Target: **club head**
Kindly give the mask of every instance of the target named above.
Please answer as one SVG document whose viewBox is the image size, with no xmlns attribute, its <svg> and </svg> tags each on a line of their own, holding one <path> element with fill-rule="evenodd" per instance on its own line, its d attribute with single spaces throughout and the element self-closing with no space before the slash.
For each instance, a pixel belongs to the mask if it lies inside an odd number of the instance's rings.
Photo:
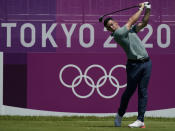
<svg viewBox="0 0 175 131">
<path fill-rule="evenodd" d="M 103 17 L 100 17 L 99 20 L 99 22 L 102 22 L 103 21 Z"/>
</svg>

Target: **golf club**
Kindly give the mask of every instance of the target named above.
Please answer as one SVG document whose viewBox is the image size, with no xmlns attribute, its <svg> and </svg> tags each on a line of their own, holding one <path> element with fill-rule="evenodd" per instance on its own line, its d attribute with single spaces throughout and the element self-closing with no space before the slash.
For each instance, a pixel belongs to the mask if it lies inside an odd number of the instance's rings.
<svg viewBox="0 0 175 131">
<path fill-rule="evenodd" d="M 99 18 L 99 22 L 102 22 L 104 17 L 112 14 L 126 10 L 132 9 L 133 8 L 137 8 L 141 6 L 136 5 L 138 6 L 134 6 L 126 8 L 119 10 L 109 13 L 105 14 Z M 148 4 L 149 4 L 149 3 L 148 2 Z"/>
</svg>

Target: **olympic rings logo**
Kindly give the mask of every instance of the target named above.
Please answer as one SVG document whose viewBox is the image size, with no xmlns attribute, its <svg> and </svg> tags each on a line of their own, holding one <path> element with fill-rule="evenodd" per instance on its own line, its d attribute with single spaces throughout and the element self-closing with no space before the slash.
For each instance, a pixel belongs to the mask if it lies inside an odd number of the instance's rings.
<svg viewBox="0 0 175 131">
<path fill-rule="evenodd" d="M 112 72 L 116 69 L 118 68 L 122 68 L 126 69 L 126 66 L 122 65 L 116 65 L 113 67 L 111 69 L 108 75 L 107 73 L 103 66 L 96 64 L 91 65 L 85 69 L 84 75 L 82 72 L 80 68 L 76 65 L 72 64 L 68 64 L 61 68 L 59 75 L 60 82 L 66 87 L 71 88 L 74 95 L 79 98 L 87 98 L 91 96 L 94 93 L 95 89 L 96 89 L 99 95 L 103 98 L 108 99 L 112 98 L 116 96 L 120 88 L 123 88 L 127 86 L 127 84 L 121 85 L 120 86 L 119 82 L 116 77 L 112 76 Z M 78 71 L 80 75 L 79 75 L 73 79 L 72 84 L 70 85 L 64 82 L 62 76 L 64 72 L 67 68 L 74 68 Z M 115 93 L 109 96 L 105 95 L 101 93 L 100 89 L 106 82 L 108 78 L 110 82 L 115 88 L 116 86 L 116 90 Z M 85 82 L 88 86 L 92 88 L 92 89 L 89 94 L 88 94 L 84 96 L 78 94 L 75 90 L 75 88 L 79 86 L 79 85 L 82 81 L 83 77 L 85 81 Z M 89 70 L 93 69 L 91 68 L 98 68 L 102 70 L 104 74 L 104 76 L 100 77 L 96 84 L 94 81 L 91 77 L 87 75 Z M 114 80 L 115 82 L 115 83 L 113 82 Z M 76 82 L 77 81 L 79 82 Z"/>
</svg>

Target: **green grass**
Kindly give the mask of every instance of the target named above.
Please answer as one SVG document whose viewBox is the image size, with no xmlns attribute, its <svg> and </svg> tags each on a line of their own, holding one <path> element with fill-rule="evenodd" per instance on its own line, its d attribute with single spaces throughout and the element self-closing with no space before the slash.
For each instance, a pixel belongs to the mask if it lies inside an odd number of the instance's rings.
<svg viewBox="0 0 175 131">
<path fill-rule="evenodd" d="M 122 126 L 121 128 L 114 127 L 114 122 L 113 124 L 114 117 L 44 117 L 38 116 L 40 117 L 35 116 L 33 117 L 25 116 L 27 117 L 15 116 L 0 116 L 0 131 L 129 131 L 127 130 L 136 131 L 140 130 L 149 131 L 171 131 L 175 130 L 175 118 L 145 118 L 146 129 L 139 129 L 133 128 L 131 129 L 127 127 L 128 124 L 133 122 L 136 118 L 137 117 L 125 118 L 123 119 Z"/>
</svg>

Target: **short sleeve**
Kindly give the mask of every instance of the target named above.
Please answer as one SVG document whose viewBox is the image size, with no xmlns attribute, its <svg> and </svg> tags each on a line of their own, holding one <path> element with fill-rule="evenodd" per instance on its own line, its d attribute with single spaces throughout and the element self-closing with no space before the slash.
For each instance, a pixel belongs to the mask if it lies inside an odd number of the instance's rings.
<svg viewBox="0 0 175 131">
<path fill-rule="evenodd" d="M 136 28 L 137 25 L 133 25 L 131 29 L 131 31 L 137 33 Z"/>
</svg>

